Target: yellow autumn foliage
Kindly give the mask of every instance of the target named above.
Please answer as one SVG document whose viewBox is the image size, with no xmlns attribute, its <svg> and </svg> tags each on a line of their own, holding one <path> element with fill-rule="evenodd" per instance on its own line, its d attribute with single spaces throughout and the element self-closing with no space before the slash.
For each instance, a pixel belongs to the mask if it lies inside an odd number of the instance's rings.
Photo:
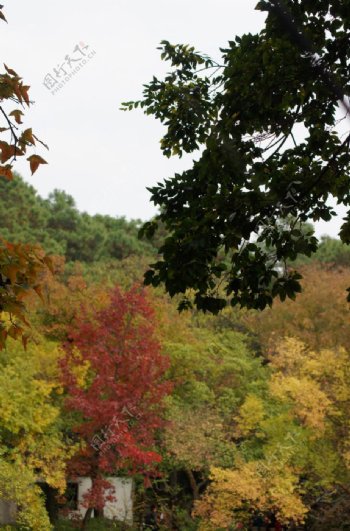
<svg viewBox="0 0 350 531">
<path fill-rule="evenodd" d="M 238 442 L 235 451 L 235 462 L 232 468 L 212 468 L 209 487 L 195 505 L 194 514 L 200 518 L 200 531 L 211 531 L 230 528 L 240 522 L 248 526 L 253 512 L 265 514 L 271 511 L 281 523 L 302 523 L 310 509 L 309 502 L 316 491 L 334 491 L 342 481 L 346 489 L 349 480 L 350 460 L 350 424 L 349 415 L 350 381 L 350 356 L 343 348 L 314 351 L 308 348 L 300 341 L 293 338 L 288 338 L 278 343 L 270 355 L 270 377 L 265 390 L 260 390 L 259 396 L 249 392 L 238 409 L 232 433 Z"/>
<path fill-rule="evenodd" d="M 90 362 L 87 360 L 82 360 L 82 355 L 75 346 L 72 350 L 71 357 L 69 363 L 69 370 L 71 375 L 75 377 L 77 386 L 83 389 L 88 386 L 88 375 L 90 367 Z"/>
<path fill-rule="evenodd" d="M 316 382 L 307 377 L 299 378 L 288 376 L 284 376 L 279 374 L 273 376 L 270 383 L 271 395 L 283 401 L 283 400 L 290 401 L 293 405 L 293 413 L 307 426 L 322 431 L 325 429 L 325 419 L 331 405 L 331 401 L 327 397 Z"/>
<path fill-rule="evenodd" d="M 205 494 L 195 505 L 194 515 L 202 518 L 199 530 L 204 531 L 223 529 L 230 529 L 232 525 L 247 518 L 247 507 L 264 512 L 274 509 L 281 522 L 302 522 L 307 512 L 307 507 L 302 503 L 301 494 L 298 490 L 298 477 L 289 466 L 279 466 L 275 464 L 269 467 L 265 462 L 263 467 L 259 460 L 248 462 L 239 462 L 235 470 L 225 470 L 217 468 L 211 468 L 211 483 Z"/>
<path fill-rule="evenodd" d="M 275 371 L 270 384 L 272 394 L 282 400 L 289 400 L 294 406 L 294 411 L 300 419 L 312 428 L 323 430 L 325 426 L 324 422 L 327 415 L 342 416 L 342 410 L 350 398 L 350 357 L 344 348 L 332 349 L 324 349 L 317 351 L 310 350 L 299 340 L 292 338 L 287 338 L 280 342 L 270 357 L 271 365 Z"/>
<path fill-rule="evenodd" d="M 18 342 L 8 340 L 5 348 L 0 355 L 0 432 L 2 436 L 0 440 L 0 497 L 14 501 L 20 508 L 18 515 L 18 523 L 27 523 L 33 530 L 50 529 L 40 490 L 34 483 L 39 480 L 63 492 L 66 484 L 66 461 L 75 449 L 63 440 L 61 414 L 62 387 L 60 382 L 58 364 L 61 354 L 58 348 L 55 344 L 42 339 L 36 344 L 30 344 L 25 352 Z"/>
<path fill-rule="evenodd" d="M 24 526 L 25 529 L 31 529 L 34 531 L 48 531 L 52 529 L 45 507 L 44 500 L 41 494 L 41 490 L 35 483 L 35 475 L 24 466 L 7 462 L 1 455 L 0 457 L 0 499 L 11 502 L 15 502 L 17 506 L 16 520 L 18 524 Z"/>
<path fill-rule="evenodd" d="M 262 399 L 252 394 L 249 394 L 241 406 L 239 410 L 239 414 L 235 419 L 238 425 L 237 431 L 239 435 L 246 436 L 257 428 L 265 416 L 264 403 Z"/>
</svg>

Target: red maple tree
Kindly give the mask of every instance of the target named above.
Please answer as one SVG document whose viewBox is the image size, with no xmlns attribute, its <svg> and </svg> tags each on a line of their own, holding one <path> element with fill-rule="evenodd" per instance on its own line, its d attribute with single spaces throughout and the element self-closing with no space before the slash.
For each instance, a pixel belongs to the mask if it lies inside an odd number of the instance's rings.
<svg viewBox="0 0 350 531">
<path fill-rule="evenodd" d="M 86 444 L 69 462 L 70 477 L 85 476 L 92 477 L 92 486 L 85 500 L 88 516 L 94 508 L 101 512 L 106 500 L 111 497 L 105 475 L 142 473 L 147 477 L 155 471 L 155 465 L 162 459 L 154 449 L 157 431 L 163 426 L 162 414 L 162 398 L 171 391 L 171 384 L 163 378 L 169 361 L 161 352 L 160 344 L 155 337 L 155 316 L 143 289 L 137 286 L 124 293 L 117 287 L 111 293 L 110 304 L 91 319 L 91 312 L 83 312 L 69 332 L 69 339 L 64 345 L 65 354 L 62 361 L 62 376 L 67 393 L 66 408 L 78 414 L 79 420 L 73 430 Z"/>
</svg>

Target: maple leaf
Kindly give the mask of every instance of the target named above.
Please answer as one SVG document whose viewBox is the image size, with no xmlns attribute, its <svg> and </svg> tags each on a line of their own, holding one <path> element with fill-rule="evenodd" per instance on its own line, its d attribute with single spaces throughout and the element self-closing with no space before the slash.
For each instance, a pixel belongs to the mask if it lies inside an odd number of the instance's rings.
<svg viewBox="0 0 350 531">
<path fill-rule="evenodd" d="M 16 123 L 20 124 L 24 123 L 21 120 L 21 116 L 23 116 L 23 112 L 19 109 L 16 109 L 9 113 L 9 116 L 14 116 Z"/>
<path fill-rule="evenodd" d="M 30 167 L 33 175 L 38 168 L 40 164 L 47 164 L 47 163 L 41 156 L 37 155 L 32 155 L 26 159 L 30 162 Z"/>
<path fill-rule="evenodd" d="M 2 163 L 6 162 L 9 159 L 17 154 L 21 153 L 19 149 L 14 145 L 11 145 L 4 141 L 0 141 L 1 156 L 0 159 Z"/>
</svg>

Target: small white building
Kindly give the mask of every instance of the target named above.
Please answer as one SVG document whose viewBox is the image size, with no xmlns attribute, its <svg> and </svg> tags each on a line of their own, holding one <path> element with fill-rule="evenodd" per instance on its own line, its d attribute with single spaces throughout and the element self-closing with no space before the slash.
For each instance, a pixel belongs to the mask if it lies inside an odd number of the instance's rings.
<svg viewBox="0 0 350 531">
<path fill-rule="evenodd" d="M 133 503 L 132 499 L 133 483 L 132 478 L 106 477 L 105 479 L 113 485 L 114 489 L 112 493 L 116 499 L 112 502 L 107 501 L 104 507 L 104 517 L 108 519 L 123 521 L 132 524 L 133 516 Z M 91 478 L 87 477 L 79 477 L 75 482 L 69 481 L 70 486 L 76 484 L 76 509 L 70 512 L 70 518 L 74 518 L 74 516 L 78 516 L 82 518 L 85 516 L 86 510 L 83 506 L 84 493 L 85 495 L 91 487 L 92 483 Z"/>
<path fill-rule="evenodd" d="M 107 501 L 104 507 L 104 518 L 121 521 L 132 524 L 133 518 L 133 478 L 111 477 L 105 478 L 112 484 L 114 489 L 111 493 L 115 499 L 111 502 Z M 84 496 L 91 487 L 92 483 L 91 478 L 87 477 L 80 477 L 73 481 L 67 481 L 69 496 L 69 506 L 73 508 L 69 511 L 69 518 L 79 517 L 84 518 L 87 509 L 83 507 Z M 0 500 L 0 525 L 9 524 L 14 524 L 16 520 L 16 504 L 10 501 Z"/>
</svg>

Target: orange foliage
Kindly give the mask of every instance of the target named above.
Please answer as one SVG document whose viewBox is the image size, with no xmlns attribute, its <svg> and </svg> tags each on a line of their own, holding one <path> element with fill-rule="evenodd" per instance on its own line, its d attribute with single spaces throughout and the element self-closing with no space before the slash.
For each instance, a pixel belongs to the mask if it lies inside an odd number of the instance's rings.
<svg viewBox="0 0 350 531">
<path fill-rule="evenodd" d="M 346 290 L 350 285 L 350 269 L 344 268 L 332 269 L 315 263 L 304 267 L 301 271 L 303 275 L 303 293 L 299 295 L 295 301 L 287 300 L 283 303 L 276 301 L 271 309 L 267 309 L 260 313 L 247 312 L 243 317 L 244 322 L 256 333 L 264 346 L 272 345 L 281 338 L 286 336 L 298 338 L 313 349 L 334 348 L 341 346 L 347 347 L 350 343 L 350 309 L 345 296 Z"/>
</svg>

